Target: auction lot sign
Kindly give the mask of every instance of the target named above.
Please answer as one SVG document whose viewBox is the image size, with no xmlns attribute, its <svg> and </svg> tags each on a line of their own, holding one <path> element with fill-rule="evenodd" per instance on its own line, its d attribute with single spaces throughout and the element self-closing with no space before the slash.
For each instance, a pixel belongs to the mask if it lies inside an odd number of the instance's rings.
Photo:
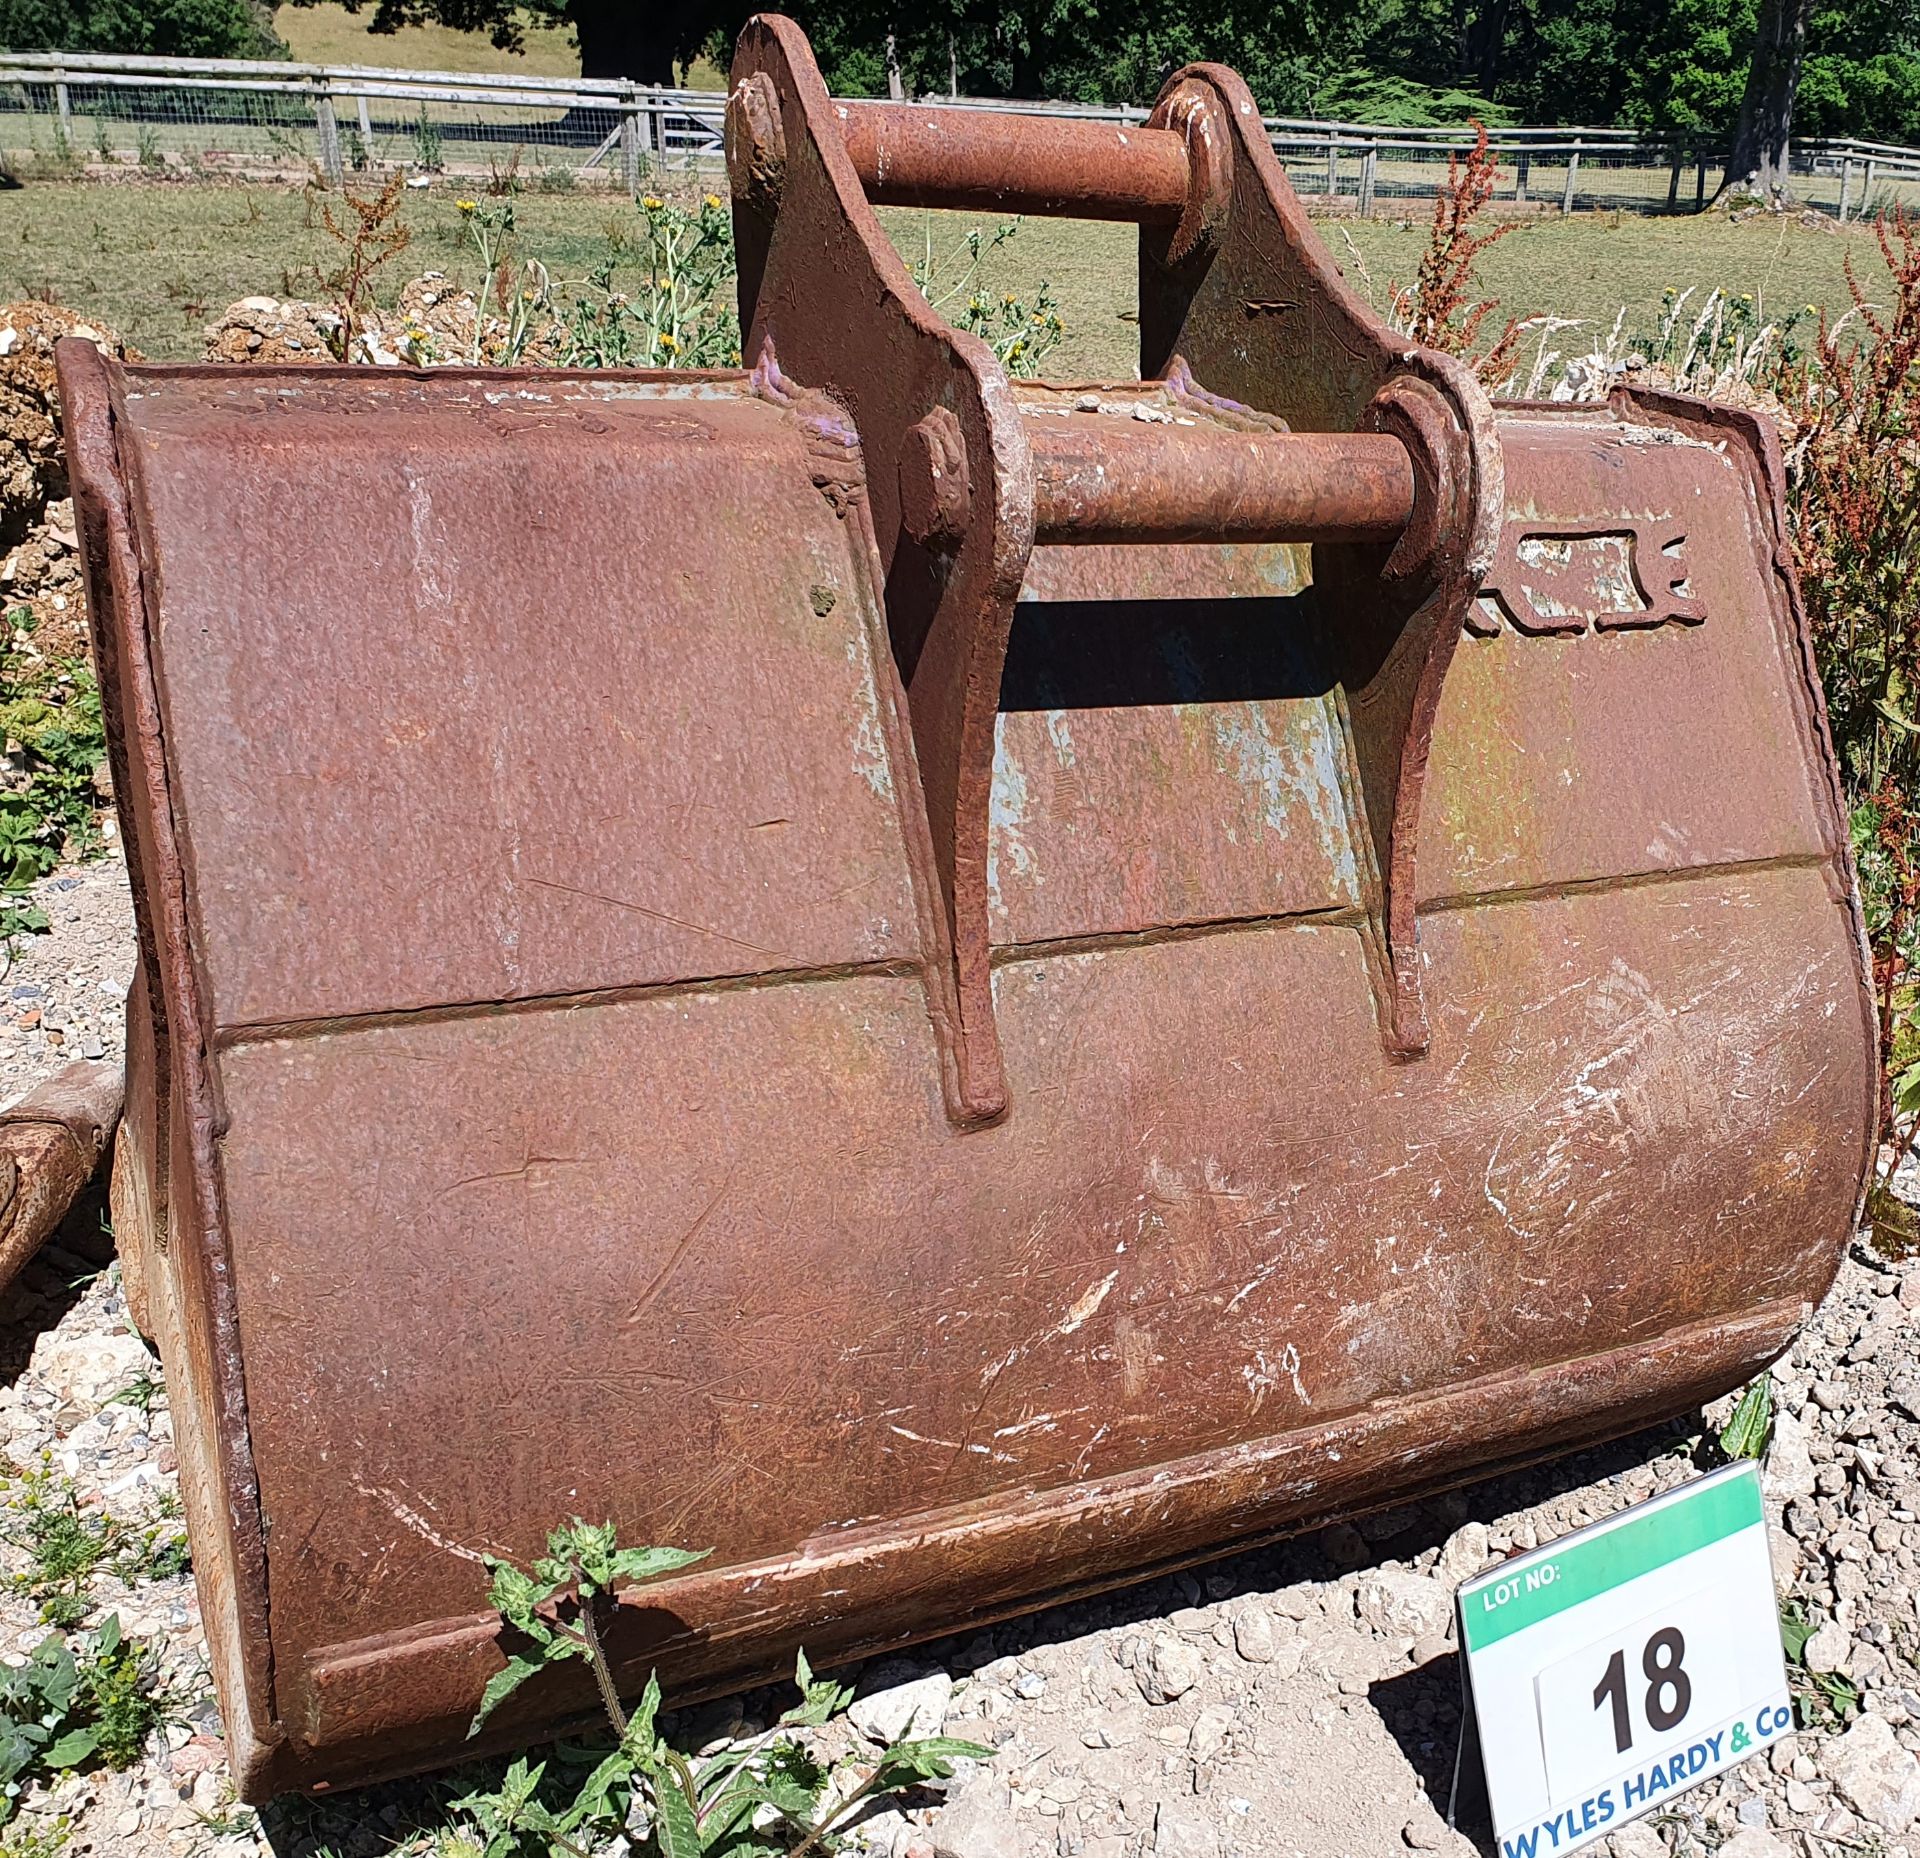
<svg viewBox="0 0 1920 1858">
<path fill-rule="evenodd" d="M 1749 1461 L 1725 1468 L 1477 1576 L 1459 1590 L 1460 1625 L 1501 1858 L 1563 1858 L 1778 1740 L 1793 1728 L 1757 1464 Z"/>
</svg>

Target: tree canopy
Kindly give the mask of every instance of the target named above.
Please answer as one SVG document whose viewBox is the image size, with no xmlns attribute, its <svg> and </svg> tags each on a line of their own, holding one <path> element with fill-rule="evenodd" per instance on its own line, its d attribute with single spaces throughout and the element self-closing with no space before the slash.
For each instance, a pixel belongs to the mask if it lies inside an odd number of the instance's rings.
<svg viewBox="0 0 1920 1858">
<path fill-rule="evenodd" d="M 851 93 L 884 94 L 890 38 L 905 91 L 1028 95 L 1106 102 L 1149 101 L 1167 72 L 1191 58 L 1214 58 L 1241 69 L 1264 107 L 1275 112 L 1399 124 L 1464 121 L 1626 125 L 1727 138 L 1739 117 L 1760 21 L 1761 0 L 1359 0 L 1348 6 L 1308 0 L 1278 8 L 1235 0 L 1143 0 L 1121 7 L 1090 0 L 924 0 L 909 9 L 894 0 L 793 0 L 835 88 Z M 1812 0 L 1795 116 L 1799 133 L 1920 142 L 1920 0 Z M 710 36 L 722 58 L 739 18 L 723 6 L 714 10 Z"/>
<path fill-rule="evenodd" d="M 1789 108 L 1796 133 L 1920 143 L 1920 0 L 1287 0 L 950 0 L 786 0 L 811 35 L 831 87 L 842 93 L 1019 95 L 1110 103 L 1149 101 L 1168 72 L 1190 59 L 1216 59 L 1239 68 L 1269 111 L 1404 125 L 1464 121 L 1629 125 L 1729 141 L 1756 110 Z M 750 0 L 342 0 L 378 33 L 415 23 L 440 23 L 516 49 L 530 24 L 570 24 L 578 34 L 584 74 L 669 84 L 702 51 L 724 63 Z M 0 43 L 22 49 L 110 49 L 253 56 L 277 47 L 265 0 L 0 0 Z"/>
<path fill-rule="evenodd" d="M 16 51 L 107 52 L 168 56 L 251 58 L 287 56 L 287 48 L 272 28 L 270 11 L 255 0 L 0 0 L 0 47 Z"/>
</svg>

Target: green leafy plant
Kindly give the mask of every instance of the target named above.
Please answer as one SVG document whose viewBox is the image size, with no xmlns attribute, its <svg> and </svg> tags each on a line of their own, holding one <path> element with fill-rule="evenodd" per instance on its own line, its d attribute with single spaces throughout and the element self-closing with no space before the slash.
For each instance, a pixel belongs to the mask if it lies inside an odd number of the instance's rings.
<svg viewBox="0 0 1920 1858">
<path fill-rule="evenodd" d="M 43 1620 L 54 1625 L 75 1625 L 90 1611 L 92 1583 L 102 1574 L 112 1575 L 128 1585 L 179 1575 L 190 1565 L 186 1535 L 172 1525 L 177 1518 L 163 1506 L 149 1521 L 134 1523 L 83 1505 L 73 1483 L 43 1462 L 12 1479 L 8 1506 L 0 1521 L 0 1537 L 26 1557 L 27 1566 L 13 1577 L 12 1586 L 38 1603 Z"/>
<path fill-rule="evenodd" d="M 632 1841 L 645 1858 L 800 1858 L 832 1852 L 868 1803 L 951 1775 L 956 1760 L 990 1758 L 991 1750 L 944 1735 L 893 1741 L 862 1764 L 865 1773 L 834 1773 L 807 1744 L 807 1732 L 822 1728 L 851 1701 L 851 1689 L 813 1675 L 803 1652 L 795 1664 L 800 1701 L 770 1729 L 693 1759 L 674 1747 L 658 1730 L 662 1693 L 654 1676 L 631 1708 L 622 1702 L 603 1638 L 617 1592 L 700 1561 L 708 1551 L 618 1547 L 612 1524 L 591 1525 L 577 1519 L 549 1535 L 548 1551 L 527 1570 L 490 1558 L 490 1597 L 514 1643 L 505 1668 L 487 1684 L 472 1732 L 510 1695 L 554 1664 L 579 1659 L 591 1667 L 614 1738 L 612 1749 L 586 1751 L 587 1772 L 576 1783 L 560 1773 L 574 1752 L 562 1748 L 546 1761 L 514 1760 L 496 1787 L 471 1793 L 453 1803 L 470 1828 L 480 1858 L 531 1858 L 535 1854 L 588 1858 L 617 1839 Z"/>
<path fill-rule="evenodd" d="M 1805 1646 L 1817 1629 L 1816 1623 L 1809 1619 L 1797 1602 L 1786 1602 L 1779 1607 L 1779 1614 L 1783 1646 L 1788 1662 L 1796 1666 L 1803 1665 Z"/>
<path fill-rule="evenodd" d="M 223 1787 L 221 1800 L 209 1811 L 194 1810 L 196 1819 L 215 1838 L 250 1836 L 257 1837 L 260 1829 L 259 1820 L 254 1810 L 238 1802 L 229 1786 Z"/>
<path fill-rule="evenodd" d="M 624 1732 L 625 1718 L 600 1646 L 594 1599 L 611 1594 L 616 1584 L 636 1584 L 702 1560 L 708 1552 L 660 1548 L 617 1548 L 613 1524 L 589 1525 L 579 1519 L 550 1535 L 547 1553 L 527 1573 L 500 1559 L 489 1557 L 490 1599 L 505 1624 L 529 1642 L 530 1653 L 510 1655 L 505 1668 L 489 1681 L 469 1733 L 476 1733 L 500 1702 L 547 1666 L 573 1658 L 589 1659 L 616 1732 Z"/>
<path fill-rule="evenodd" d="M 58 1858 L 68 1844 L 71 1836 L 71 1822 L 64 1814 L 48 1822 L 18 1822 L 0 1831 L 0 1858 Z"/>
<path fill-rule="evenodd" d="M 910 268 L 916 284 L 930 304 L 957 327 L 985 341 L 1008 372 L 1022 378 L 1038 377 L 1044 362 L 1064 338 L 1065 326 L 1049 284 L 1043 279 L 1030 299 L 1014 291 L 992 292 L 982 285 L 982 271 L 991 255 L 1018 237 L 1022 221 L 1017 216 L 988 230 L 969 228 L 957 249 L 962 258 L 957 272 L 934 252 L 931 216 L 927 218 L 922 252 Z"/>
<path fill-rule="evenodd" d="M 1803 1726 L 1812 1726 L 1823 1720 L 1831 1720 L 1836 1726 L 1847 1722 L 1860 1713 L 1862 1702 L 1861 1692 L 1851 1678 L 1839 1673 L 1806 1673 L 1806 1687 L 1799 1698 Z"/>
<path fill-rule="evenodd" d="M 112 1614 L 90 1635 L 80 1664 L 81 1696 L 86 1720 L 63 1737 L 69 1765 L 80 1736 L 91 1740 L 90 1752 L 114 1768 L 126 1768 L 138 1760 L 148 1736 L 164 1717 L 164 1705 L 157 1688 L 157 1660 L 146 1648 L 122 1635 L 117 1614 Z"/>
<path fill-rule="evenodd" d="M 1851 1679 L 1839 1673 L 1809 1671 L 1805 1664 L 1805 1648 L 1818 1629 L 1818 1622 L 1808 1618 L 1798 1603 L 1782 1604 L 1779 1613 L 1782 1640 L 1803 1727 L 1812 1727 L 1827 1719 L 1839 1725 L 1860 1712 L 1861 1694 Z"/>
<path fill-rule="evenodd" d="M 482 264 L 482 284 L 477 296 L 474 330 L 467 359 L 470 365 L 519 365 L 539 325 L 537 320 L 551 310 L 551 287 L 545 267 L 533 260 L 519 261 L 515 248 L 516 213 L 510 193 L 502 192 L 497 206 L 485 206 L 469 198 L 456 202 L 470 245 Z M 421 351 L 414 358 L 428 361 L 426 331 L 407 330 L 408 344 Z"/>
<path fill-rule="evenodd" d="M 0 779 L 0 942 L 48 929 L 47 914 L 24 895 L 36 880 L 49 874 L 65 855 L 86 855 L 100 847 L 95 779 L 106 755 L 98 684 L 86 662 L 45 656 L 33 647 L 34 610 L 24 605 L 7 610 L 4 640 L 0 640 L 0 736 L 4 737 L 6 764 Z"/>
<path fill-rule="evenodd" d="M 121 1769 L 137 1761 L 148 1736 L 165 1719 L 166 1705 L 157 1683 L 157 1661 L 149 1649 L 124 1635 L 117 1615 L 109 1615 L 95 1631 L 70 1637 L 50 1632 L 23 1664 L 0 1666 L 0 1821 L 11 1817 L 20 1797 L 34 1781 L 96 1761 Z"/>
<path fill-rule="evenodd" d="M 687 209 L 650 193 L 641 199 L 639 236 L 635 239 L 622 227 L 609 240 L 605 258 L 586 279 L 568 287 L 569 304 L 560 331 L 563 362 L 569 366 L 693 368 L 740 365 L 740 333 L 734 299 L 735 261 L 731 217 L 719 195 L 705 195 L 697 208 Z M 616 276 L 625 268 L 639 272 L 629 290 L 616 289 Z"/>
<path fill-rule="evenodd" d="M 1719 1447 L 1728 1460 L 1757 1459 L 1763 1456 L 1772 1428 L 1772 1404 L 1770 1378 L 1764 1374 L 1749 1384 L 1718 1436 Z"/>
<path fill-rule="evenodd" d="M 414 166 L 427 174 L 443 170 L 443 134 L 423 103 L 413 130 L 414 152 Z"/>
<path fill-rule="evenodd" d="M 1920 811 L 1891 775 L 1852 809 L 1851 836 L 1874 963 L 1885 1074 L 1883 1125 L 1888 1157 L 1869 1193 L 1868 1211 L 1876 1244 L 1883 1253 L 1899 1257 L 1920 1250 L 1920 1210 L 1903 1203 L 1892 1193 L 1892 1175 L 1920 1137 Z"/>
<path fill-rule="evenodd" d="M 1723 400 L 1741 388 L 1772 388 L 1784 373 L 1805 363 L 1819 313 L 1808 306 L 1773 314 L 1756 295 L 1711 288 L 1696 304 L 1694 287 L 1677 290 L 1670 286 L 1664 291 L 1660 313 L 1653 330 L 1636 335 L 1628 346 L 1680 390 Z"/>
<path fill-rule="evenodd" d="M 143 1417 L 150 1419 L 155 1405 L 164 1392 L 164 1385 L 161 1379 L 149 1370 L 142 1370 L 132 1381 L 109 1396 L 102 1405 L 107 1406 L 122 1404 L 135 1408 Z"/>
</svg>

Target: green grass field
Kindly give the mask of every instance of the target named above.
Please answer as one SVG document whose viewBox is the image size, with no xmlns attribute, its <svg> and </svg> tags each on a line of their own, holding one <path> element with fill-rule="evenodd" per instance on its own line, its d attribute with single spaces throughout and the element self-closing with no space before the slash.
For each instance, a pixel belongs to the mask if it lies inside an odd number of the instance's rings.
<svg viewBox="0 0 1920 1858">
<path fill-rule="evenodd" d="M 328 246 L 306 194 L 286 186 L 29 182 L 0 200 L 0 301 L 27 295 L 46 297 L 109 323 L 151 358 L 196 358 L 203 325 L 231 301 L 250 294 L 313 295 L 312 267 Z M 1604 215 L 1545 216 L 1498 243 L 1482 261 L 1482 286 L 1506 314 L 1552 313 L 1585 318 L 1603 332 L 1623 306 L 1629 332 L 1651 328 L 1665 289 L 1721 287 L 1754 295 L 1774 315 L 1807 305 L 1836 308 L 1849 301 L 1843 266 L 1849 253 L 1870 288 L 1882 276 L 1869 232 L 1757 219 L 1734 225 L 1723 216 L 1665 219 Z M 1129 375 L 1137 362 L 1132 310 L 1135 233 L 1129 226 L 1029 220 L 987 266 L 981 281 L 989 289 L 1029 292 L 1045 278 L 1059 302 L 1069 333 L 1048 370 L 1057 377 Z M 561 278 L 582 278 L 606 250 L 610 232 L 634 224 L 634 209 L 616 193 L 523 193 L 516 202 L 521 248 Z M 1412 276 L 1425 233 L 1421 219 L 1323 222 L 1320 229 L 1341 268 L 1378 302 Z M 444 180 L 405 201 L 414 243 L 384 274 L 389 289 L 430 268 L 471 283 L 478 272 L 453 203 L 460 187 Z M 882 215 L 898 245 L 917 257 L 930 227 L 936 252 L 948 252 L 973 219 L 960 215 L 889 211 Z M 1563 352 L 1577 352 L 1581 336 L 1558 337 Z"/>
</svg>

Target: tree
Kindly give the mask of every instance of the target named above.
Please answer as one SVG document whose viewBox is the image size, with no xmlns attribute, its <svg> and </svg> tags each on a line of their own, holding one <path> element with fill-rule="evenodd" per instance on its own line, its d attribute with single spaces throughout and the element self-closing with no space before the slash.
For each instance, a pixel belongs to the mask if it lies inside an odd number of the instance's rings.
<svg viewBox="0 0 1920 1858">
<path fill-rule="evenodd" d="M 1790 192 L 1788 156 L 1794 105 L 1806 56 L 1807 29 L 1815 0 L 1760 0 L 1753 50 L 1723 186 L 1757 193 L 1778 202 Z"/>
<path fill-rule="evenodd" d="M 287 47 L 272 30 L 269 13 L 254 0 L 0 0 L 0 48 L 17 51 L 101 52 L 186 57 L 286 57 Z"/>
<path fill-rule="evenodd" d="M 1290 0 L 1278 8 L 1269 0 L 772 0 L 801 21 L 834 94 L 1023 96 L 1103 103 L 1149 103 L 1171 70 L 1198 58 L 1234 65 L 1270 112 L 1396 123 L 1619 123 L 1717 141 L 1743 130 L 1741 182 L 1760 170 L 1756 137 L 1766 140 L 1779 181 L 1796 99 L 1817 133 L 1907 140 L 1920 135 L 1920 0 Z M 488 34 L 495 45 L 517 50 L 529 25 L 570 25 L 578 37 L 583 74 L 667 84 L 703 51 L 724 66 L 753 0 L 342 0 L 378 33 L 421 22 Z M 136 7 L 139 0 L 0 0 L 0 8 L 86 4 Z M 239 4 L 241 0 L 162 0 L 169 5 Z"/>
<path fill-rule="evenodd" d="M 1810 20 L 1807 33 L 1808 51 L 1793 114 L 1798 133 L 1821 137 L 1853 136 L 1908 145 L 1920 139 L 1920 0 L 1895 0 L 1895 5 L 1862 6 L 1847 0 L 1821 0 Z"/>
</svg>

